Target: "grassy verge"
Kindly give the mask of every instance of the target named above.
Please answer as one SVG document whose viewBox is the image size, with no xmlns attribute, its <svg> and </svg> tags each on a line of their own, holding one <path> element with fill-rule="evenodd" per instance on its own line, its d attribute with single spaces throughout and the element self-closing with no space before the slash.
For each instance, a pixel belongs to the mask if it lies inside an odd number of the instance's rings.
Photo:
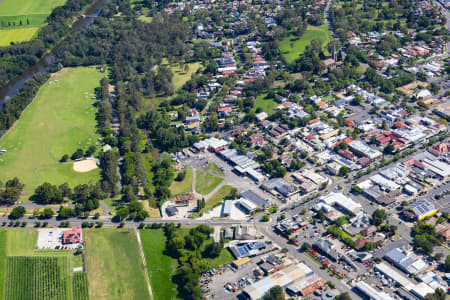
<svg viewBox="0 0 450 300">
<path fill-rule="evenodd" d="M 174 180 L 171 185 L 170 189 L 172 196 L 174 196 L 190 192 L 192 192 L 193 173 L 193 169 L 186 169 L 186 175 L 183 181 L 178 181 Z"/>
<path fill-rule="evenodd" d="M 282 54 L 290 64 L 291 63 L 296 60 L 305 50 L 306 46 L 310 44 L 313 39 L 318 38 L 322 39 L 322 45 L 325 47 L 332 38 L 332 37 L 327 25 L 322 25 L 320 26 L 309 26 L 301 38 L 299 39 L 294 35 L 290 35 L 286 37 L 281 41 L 280 46 L 280 50 Z M 324 53 L 327 53 L 326 49 Z"/>
<path fill-rule="evenodd" d="M 94 299 L 98 300 L 105 299 L 111 300 L 118 299 L 148 299 L 149 297 L 144 276 L 144 270 L 138 248 L 137 239 L 134 230 L 122 229 L 90 229 L 83 231 L 86 244 L 85 254 L 88 267 L 88 276 L 90 299 Z"/>
<path fill-rule="evenodd" d="M 140 231 L 141 238 L 147 263 L 147 272 L 148 272 L 152 288 L 152 292 L 155 300 L 167 300 L 176 298 L 177 294 L 176 285 L 171 281 L 177 262 L 176 260 L 164 254 L 166 238 L 162 229 L 152 230 L 145 229 Z"/>
<path fill-rule="evenodd" d="M 204 172 L 198 171 L 196 173 L 196 184 L 195 188 L 197 193 L 199 193 L 203 195 L 206 195 L 212 192 L 223 180 L 223 178 L 208 174 Z"/>
<path fill-rule="evenodd" d="M 104 75 L 94 68 L 79 67 L 81 68 L 64 69 L 52 76 L 48 83 L 42 86 L 33 102 L 28 106 L 14 126 L 0 139 L 0 147 L 9 151 L 0 157 L 0 180 L 4 181 L 17 176 L 25 185 L 24 195 L 22 200 L 26 200 L 33 192 L 36 187 L 44 182 L 49 182 L 57 185 L 67 182 L 71 186 L 96 181 L 101 177 L 98 169 L 85 173 L 74 172 L 72 163 L 60 163 L 59 159 L 65 154 L 71 155 L 78 148 L 86 149 L 97 142 L 95 113 L 96 109 L 93 98 L 95 89 Z"/>
</svg>

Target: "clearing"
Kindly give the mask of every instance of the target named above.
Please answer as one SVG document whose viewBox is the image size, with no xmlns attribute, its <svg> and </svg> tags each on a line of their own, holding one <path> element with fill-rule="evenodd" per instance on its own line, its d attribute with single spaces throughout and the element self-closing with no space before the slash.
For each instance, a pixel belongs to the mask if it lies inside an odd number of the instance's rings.
<svg viewBox="0 0 450 300">
<path fill-rule="evenodd" d="M 99 85 L 99 81 L 104 75 L 94 68 L 79 67 L 81 68 L 64 69 L 53 75 L 48 82 L 42 86 L 33 102 L 26 108 L 21 117 L 15 124 L 0 140 L 0 147 L 9 151 L 0 157 L 0 180 L 4 181 L 17 176 L 25 185 L 24 194 L 21 200 L 26 200 L 33 192 L 37 186 L 45 182 L 59 185 L 66 182 L 72 187 L 76 185 L 96 181 L 101 177 L 98 169 L 84 173 L 74 172 L 72 162 L 60 163 L 59 159 L 65 154 L 71 155 L 78 148 L 86 149 L 97 142 L 95 113 L 97 109 L 94 105 L 94 89 Z"/>
<path fill-rule="evenodd" d="M 171 280 L 174 271 L 177 264 L 176 260 L 164 254 L 165 248 L 166 238 L 162 229 L 146 229 L 144 230 L 140 230 L 141 237 L 147 264 L 147 269 L 151 283 L 154 300 L 163 300 L 176 298 L 177 294 L 176 285 Z"/>
<path fill-rule="evenodd" d="M 332 38 L 331 33 L 328 29 L 328 25 L 325 25 L 318 26 L 308 26 L 307 29 L 299 40 L 295 35 L 290 35 L 282 40 L 280 44 L 280 50 L 282 54 L 286 59 L 288 63 L 294 62 L 305 50 L 306 46 L 310 44 L 313 39 L 318 38 L 322 39 L 322 45 L 325 47 Z M 325 49 L 325 55 L 327 52 Z"/>
<path fill-rule="evenodd" d="M 98 300 L 105 299 L 111 300 L 120 299 L 135 300 L 149 299 L 148 289 L 144 276 L 145 269 L 144 269 L 139 251 L 137 239 L 135 231 L 130 229 L 93 229 L 83 230 L 86 246 L 85 255 L 88 268 L 88 278 L 90 299 L 94 299 Z"/>
<path fill-rule="evenodd" d="M 220 177 L 209 174 L 204 172 L 198 171 L 196 171 L 196 180 L 195 189 L 197 193 L 204 195 L 206 195 L 212 192 L 224 179 Z"/>
<path fill-rule="evenodd" d="M 169 189 L 170 189 L 171 193 L 172 196 L 176 196 L 182 194 L 192 192 L 193 174 L 193 170 L 191 169 L 185 169 L 186 173 L 185 177 L 182 181 L 178 181 L 174 180 L 173 181 Z"/>
<path fill-rule="evenodd" d="M 22 27 L 24 28 L 4 29 L 0 29 L 0 46 L 7 46 L 11 44 L 11 42 L 18 43 L 30 40 L 35 37 L 39 29 L 39 27 Z"/>
</svg>

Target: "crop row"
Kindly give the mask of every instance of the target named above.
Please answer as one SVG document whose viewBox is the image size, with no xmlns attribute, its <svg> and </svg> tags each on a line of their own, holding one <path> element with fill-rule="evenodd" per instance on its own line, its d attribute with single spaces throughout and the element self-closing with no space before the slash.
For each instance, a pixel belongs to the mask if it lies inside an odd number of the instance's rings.
<svg viewBox="0 0 450 300">
<path fill-rule="evenodd" d="M 84 272 L 75 272 L 73 276 L 73 282 L 72 280 L 73 288 L 73 299 L 76 300 L 88 300 L 89 298 L 88 291 L 88 287 L 87 274 Z"/>
<path fill-rule="evenodd" d="M 7 258 L 7 272 L 6 295 L 5 300 L 64 300 L 68 299 L 67 282 L 70 280 L 68 270 L 68 257 L 34 257 L 12 256 Z"/>
</svg>

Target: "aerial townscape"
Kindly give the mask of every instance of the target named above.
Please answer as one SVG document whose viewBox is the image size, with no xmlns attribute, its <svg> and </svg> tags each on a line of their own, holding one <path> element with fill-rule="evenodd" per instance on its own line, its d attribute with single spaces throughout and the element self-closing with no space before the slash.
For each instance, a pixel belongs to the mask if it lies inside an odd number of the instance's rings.
<svg viewBox="0 0 450 300">
<path fill-rule="evenodd" d="M 233 300 L 361 300 L 450 300 L 450 0 L 16 0 L 0 0 L 0 300 Z"/>
</svg>

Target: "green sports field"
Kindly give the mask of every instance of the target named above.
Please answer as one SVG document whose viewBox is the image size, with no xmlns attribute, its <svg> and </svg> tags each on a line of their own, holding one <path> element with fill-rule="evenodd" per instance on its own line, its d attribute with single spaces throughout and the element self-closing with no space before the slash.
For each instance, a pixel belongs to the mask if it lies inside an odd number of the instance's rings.
<svg viewBox="0 0 450 300">
<path fill-rule="evenodd" d="M 27 41 L 32 39 L 37 33 L 39 29 L 39 27 L 22 27 L 24 28 L 6 29 L 0 29 L 0 46 L 6 46 L 10 45 L 11 42 L 17 43 Z"/>
<path fill-rule="evenodd" d="M 49 14 L 55 7 L 63 5 L 67 0 L 19 0 L 21 1 L 15 0 L 2 0 L 0 3 L 0 16 L 4 15 L 7 16 L 17 15 L 40 14 Z"/>
<path fill-rule="evenodd" d="M 76 149 L 81 148 L 85 150 L 91 145 L 95 144 L 97 139 L 94 101 L 94 89 L 99 85 L 99 81 L 104 75 L 94 68 L 80 68 L 64 69 L 53 75 L 48 82 L 42 86 L 33 102 L 28 106 L 14 126 L 0 139 L 0 147 L 8 152 L 0 157 L 0 180 L 4 181 L 17 176 L 25 185 L 23 200 L 29 199 L 36 187 L 46 181 L 55 184 L 61 184 L 65 182 L 72 186 L 99 180 L 100 173 L 98 169 L 85 173 L 74 172 L 72 163 L 59 163 L 59 159 L 65 154 L 71 155 Z"/>
<path fill-rule="evenodd" d="M 325 47 L 332 38 L 332 37 L 327 25 L 323 25 L 321 26 L 309 26 L 303 35 L 299 40 L 295 35 L 290 35 L 284 38 L 283 39 L 280 44 L 280 50 L 282 54 L 290 64 L 291 63 L 296 60 L 305 50 L 306 46 L 310 44 L 313 39 L 318 38 L 322 39 L 322 45 Z"/>
<path fill-rule="evenodd" d="M 134 300 L 149 299 L 148 291 L 144 273 L 145 271 L 139 251 L 137 239 L 135 231 L 130 229 L 118 229 L 106 228 L 104 229 L 93 229 L 83 230 L 86 246 L 85 254 L 88 272 L 88 276 L 90 299 L 101 300 Z"/>
</svg>

